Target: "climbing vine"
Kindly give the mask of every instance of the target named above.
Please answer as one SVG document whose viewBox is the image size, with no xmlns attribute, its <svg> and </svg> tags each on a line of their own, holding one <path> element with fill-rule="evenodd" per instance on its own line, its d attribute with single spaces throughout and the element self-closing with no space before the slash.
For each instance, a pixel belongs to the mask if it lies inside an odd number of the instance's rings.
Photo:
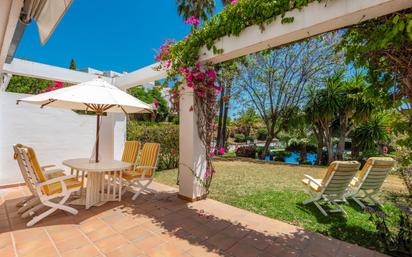
<svg viewBox="0 0 412 257">
<path fill-rule="evenodd" d="M 178 42 L 166 38 L 164 45 L 162 45 L 155 58 L 160 64 L 156 69 L 166 71 L 167 75 L 166 83 L 172 82 L 174 86 L 173 91 L 173 102 L 177 107 L 179 103 L 179 95 L 183 86 L 192 88 L 194 96 L 194 104 L 191 108 L 197 115 L 198 130 L 199 138 L 205 146 L 207 163 L 206 169 L 202 176 L 192 170 L 193 175 L 197 178 L 202 185 L 208 190 L 215 172 L 212 161 L 213 149 L 212 145 L 214 128 L 216 127 L 215 121 L 216 113 L 216 100 L 222 88 L 217 84 L 216 73 L 212 65 L 199 63 L 200 52 L 203 47 L 207 47 L 208 50 L 212 50 L 216 54 L 223 53 L 223 49 L 219 49 L 214 45 L 217 40 L 225 36 L 238 36 L 244 29 L 253 25 L 259 26 L 261 30 L 264 30 L 266 25 L 280 18 L 282 23 L 290 23 L 294 21 L 294 17 L 287 17 L 286 12 L 295 9 L 300 9 L 315 1 L 321 2 L 326 0 L 234 0 L 221 11 L 221 12 L 204 23 L 200 27 L 200 20 L 196 17 L 191 17 L 184 23 L 192 26 L 191 33 L 182 40 Z"/>
</svg>

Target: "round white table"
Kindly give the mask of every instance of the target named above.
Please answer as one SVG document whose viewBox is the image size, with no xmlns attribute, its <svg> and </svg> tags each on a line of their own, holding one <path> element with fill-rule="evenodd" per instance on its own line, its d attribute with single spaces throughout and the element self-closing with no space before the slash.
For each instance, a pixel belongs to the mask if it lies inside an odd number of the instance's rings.
<svg viewBox="0 0 412 257">
<path fill-rule="evenodd" d="M 99 206 L 108 201 L 121 201 L 122 189 L 121 177 L 123 171 L 131 169 L 131 164 L 125 162 L 114 160 L 104 160 L 97 163 L 95 162 L 91 162 L 89 158 L 81 158 L 77 159 L 72 159 L 63 161 L 63 165 L 70 167 L 73 175 L 75 171 L 77 178 L 81 178 L 82 186 L 79 199 L 72 201 L 71 204 L 85 205 L 86 209 L 88 209 L 92 206 Z M 87 171 L 86 188 L 86 195 L 83 195 L 85 175 Z"/>
</svg>

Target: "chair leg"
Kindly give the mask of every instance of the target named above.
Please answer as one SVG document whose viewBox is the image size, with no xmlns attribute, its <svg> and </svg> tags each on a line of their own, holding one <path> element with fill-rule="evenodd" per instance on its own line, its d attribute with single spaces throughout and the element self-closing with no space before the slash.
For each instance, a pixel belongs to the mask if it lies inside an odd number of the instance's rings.
<svg viewBox="0 0 412 257">
<path fill-rule="evenodd" d="M 28 201 L 23 205 L 19 208 L 18 213 L 21 214 L 22 214 L 28 210 L 39 204 L 40 204 L 40 200 L 36 197 L 37 198 L 33 198 Z"/>
<path fill-rule="evenodd" d="M 132 198 L 132 200 L 136 200 L 136 199 L 140 194 L 142 192 L 147 189 L 148 186 L 152 183 L 152 179 L 151 179 L 145 184 L 143 184 L 139 181 L 135 181 L 137 182 L 136 187 L 137 185 L 140 189 L 136 192 L 135 193 Z"/>
<path fill-rule="evenodd" d="M 341 212 L 345 214 L 346 215 L 347 215 L 346 211 L 334 200 L 335 201 L 331 201 L 332 205 L 333 203 L 336 208 L 332 210 L 329 211 L 332 212 Z"/>
<path fill-rule="evenodd" d="M 320 204 L 316 201 L 312 202 L 314 203 L 316 207 L 320 210 L 323 215 L 327 217 L 329 215 L 327 213 Z"/>
<path fill-rule="evenodd" d="M 351 198 L 363 209 L 366 207 L 357 197 L 353 196 Z"/>
<path fill-rule="evenodd" d="M 75 215 L 76 214 L 78 213 L 78 210 L 68 206 L 63 205 L 69 198 L 71 194 L 66 194 L 58 203 L 54 203 L 48 200 L 44 200 L 42 201 L 43 205 L 50 207 L 52 207 L 50 209 L 44 212 L 37 216 L 33 217 L 33 219 L 27 223 L 28 227 L 32 226 L 40 221 L 54 212 L 58 209 L 60 209 Z"/>
<path fill-rule="evenodd" d="M 26 203 L 30 201 L 34 198 L 36 197 L 34 195 L 30 195 L 32 196 L 29 196 L 24 199 L 16 204 L 16 207 L 20 207 L 19 208 L 24 206 Z"/>
</svg>

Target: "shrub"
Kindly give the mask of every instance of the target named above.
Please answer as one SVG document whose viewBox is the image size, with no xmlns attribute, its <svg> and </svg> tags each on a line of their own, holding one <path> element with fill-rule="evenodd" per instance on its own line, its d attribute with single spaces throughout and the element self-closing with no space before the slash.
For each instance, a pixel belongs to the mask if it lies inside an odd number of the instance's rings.
<svg viewBox="0 0 412 257">
<path fill-rule="evenodd" d="M 234 136 L 235 138 L 235 142 L 246 142 L 246 136 L 243 134 L 235 134 Z"/>
<path fill-rule="evenodd" d="M 241 157 L 255 158 L 256 154 L 256 147 L 255 145 L 252 145 L 248 146 L 242 146 L 237 148 L 236 151 L 236 156 Z"/>
<path fill-rule="evenodd" d="M 267 129 L 265 128 L 259 128 L 256 133 L 256 136 L 258 140 L 266 140 L 268 133 Z"/>
<path fill-rule="evenodd" d="M 135 121 L 131 121 L 128 125 L 128 131 L 127 136 L 128 140 L 138 140 L 143 144 L 147 142 L 153 142 L 160 143 L 160 152 L 158 166 L 160 170 L 176 168 L 178 166 L 179 148 L 179 126 L 171 124 L 155 123 L 147 123 L 143 124 Z"/>
</svg>

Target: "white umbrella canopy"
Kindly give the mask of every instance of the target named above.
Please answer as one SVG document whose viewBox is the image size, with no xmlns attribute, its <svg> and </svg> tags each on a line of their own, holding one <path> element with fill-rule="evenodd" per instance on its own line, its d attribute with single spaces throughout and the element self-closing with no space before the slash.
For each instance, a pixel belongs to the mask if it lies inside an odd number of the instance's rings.
<svg viewBox="0 0 412 257">
<path fill-rule="evenodd" d="M 96 79 L 76 85 L 36 95 L 30 96 L 17 101 L 40 105 L 42 107 L 46 106 L 51 107 L 55 107 L 78 110 L 101 112 L 134 113 L 149 113 L 153 111 L 153 107 L 149 104 L 145 103 L 121 90 L 102 79 Z"/>
<path fill-rule="evenodd" d="M 76 85 L 24 98 L 17 100 L 17 104 L 20 102 L 25 102 L 38 105 L 42 108 L 46 106 L 86 111 L 92 111 L 96 113 L 97 117 L 96 142 L 96 162 L 98 162 L 99 141 L 100 117 L 104 112 L 125 113 L 150 113 L 154 110 L 152 106 L 143 102 L 112 85 L 102 79 L 96 79 Z"/>
</svg>

